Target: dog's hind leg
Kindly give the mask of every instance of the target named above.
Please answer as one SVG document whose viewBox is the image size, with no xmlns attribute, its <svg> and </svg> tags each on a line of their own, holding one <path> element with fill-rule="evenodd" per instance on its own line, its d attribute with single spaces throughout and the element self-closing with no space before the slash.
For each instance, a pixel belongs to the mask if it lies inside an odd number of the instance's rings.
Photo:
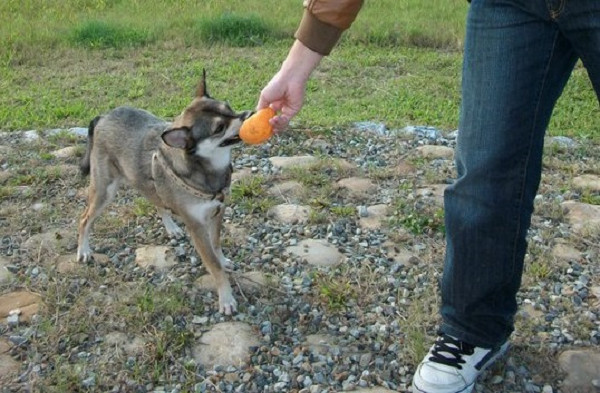
<svg viewBox="0 0 600 393">
<path fill-rule="evenodd" d="M 168 235 L 177 239 L 184 237 L 185 233 L 175 222 L 169 210 L 159 207 L 157 209 Z"/>
<path fill-rule="evenodd" d="M 101 177 L 92 175 L 90 182 L 88 194 L 88 203 L 86 208 L 80 219 L 79 230 L 77 256 L 77 260 L 81 262 L 88 262 L 91 258 L 92 252 L 89 243 L 89 237 L 92 226 L 95 220 L 112 200 L 116 194 L 118 187 L 118 179 L 113 179 L 109 184 L 98 184 L 97 178 Z"/>
</svg>

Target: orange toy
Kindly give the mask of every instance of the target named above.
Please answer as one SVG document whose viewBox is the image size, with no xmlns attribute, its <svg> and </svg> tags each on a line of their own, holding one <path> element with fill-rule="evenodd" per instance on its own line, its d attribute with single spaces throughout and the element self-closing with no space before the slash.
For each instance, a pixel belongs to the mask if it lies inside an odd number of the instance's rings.
<svg viewBox="0 0 600 393">
<path fill-rule="evenodd" d="M 268 121 L 277 114 L 272 108 L 268 107 L 260 110 L 243 122 L 239 132 L 239 136 L 245 143 L 252 144 L 259 144 L 264 142 L 270 138 L 273 134 L 273 127 Z"/>
</svg>

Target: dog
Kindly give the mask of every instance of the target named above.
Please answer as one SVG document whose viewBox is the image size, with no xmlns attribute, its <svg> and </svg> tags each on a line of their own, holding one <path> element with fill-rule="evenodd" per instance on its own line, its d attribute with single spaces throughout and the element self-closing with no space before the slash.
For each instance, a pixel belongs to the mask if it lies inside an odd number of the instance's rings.
<svg viewBox="0 0 600 393">
<path fill-rule="evenodd" d="M 168 234 L 174 237 L 180 237 L 185 234 L 172 218 L 172 214 L 178 216 L 183 222 L 203 263 L 215 281 L 218 292 L 220 312 L 229 315 L 236 311 L 237 302 L 234 298 L 227 272 L 231 267 L 231 261 L 224 256 L 220 242 L 225 197 L 231 184 L 231 151 L 241 140 L 238 135 L 241 123 L 251 115 L 252 111 L 235 113 L 227 103 L 211 98 L 206 90 L 206 74 L 204 70 L 193 100 L 173 122 L 167 122 L 144 110 L 128 107 L 119 107 L 92 120 L 89 126 L 87 150 L 80 164 L 82 175 L 90 175 L 87 205 L 79 221 L 77 258 L 80 263 L 91 260 L 92 253 L 89 243 L 90 231 L 95 220 L 114 197 L 121 183 L 127 183 L 136 189 L 156 206 Z"/>
</svg>

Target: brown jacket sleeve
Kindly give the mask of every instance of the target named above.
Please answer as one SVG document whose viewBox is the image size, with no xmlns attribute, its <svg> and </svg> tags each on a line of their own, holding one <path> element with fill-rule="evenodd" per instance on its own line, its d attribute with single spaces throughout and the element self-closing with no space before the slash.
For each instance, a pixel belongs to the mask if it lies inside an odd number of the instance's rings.
<svg viewBox="0 0 600 393">
<path fill-rule="evenodd" d="M 304 4 L 305 10 L 298 29 L 295 34 L 295 38 L 302 42 L 307 47 L 314 51 L 324 55 L 328 55 L 339 39 L 343 31 L 349 28 L 352 23 L 355 19 L 363 3 L 363 0 L 304 0 Z"/>
</svg>

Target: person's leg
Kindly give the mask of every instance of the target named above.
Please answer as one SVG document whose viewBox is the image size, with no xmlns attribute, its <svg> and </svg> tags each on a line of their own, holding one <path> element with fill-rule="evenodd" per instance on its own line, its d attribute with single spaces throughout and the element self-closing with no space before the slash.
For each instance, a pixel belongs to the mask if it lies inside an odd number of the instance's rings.
<svg viewBox="0 0 600 393">
<path fill-rule="evenodd" d="M 442 332 L 460 340 L 479 347 L 491 348 L 505 342 L 513 329 L 513 317 L 517 308 L 515 296 L 520 286 L 526 245 L 526 236 L 540 179 L 543 138 L 555 103 L 562 91 L 577 60 L 577 56 L 550 16 L 543 0 L 502 1 L 498 0 L 473 0 L 468 19 L 463 70 L 461 114 L 456 155 L 458 179 L 445 193 L 445 213 L 447 236 L 446 258 L 442 282 Z"/>
<path fill-rule="evenodd" d="M 463 71 L 463 98 L 456 156 L 459 179 L 445 193 L 447 251 L 442 286 L 442 324 L 440 336 L 416 371 L 413 380 L 413 391 L 433 393 L 471 392 L 478 375 L 507 349 L 506 341 L 513 329 L 513 317 L 516 311 L 516 294 L 520 285 L 526 246 L 526 235 L 541 174 L 541 161 L 544 133 L 556 101 L 560 95 L 578 58 L 582 58 L 600 100 L 600 3 L 596 0 L 473 0 L 468 18 Z"/>
<path fill-rule="evenodd" d="M 577 55 L 582 61 L 592 82 L 594 88 L 599 101 L 600 101 L 600 1 L 568 1 L 563 8 L 561 13 L 557 14 L 557 22 L 560 30 L 567 39 L 572 45 Z"/>
</svg>

